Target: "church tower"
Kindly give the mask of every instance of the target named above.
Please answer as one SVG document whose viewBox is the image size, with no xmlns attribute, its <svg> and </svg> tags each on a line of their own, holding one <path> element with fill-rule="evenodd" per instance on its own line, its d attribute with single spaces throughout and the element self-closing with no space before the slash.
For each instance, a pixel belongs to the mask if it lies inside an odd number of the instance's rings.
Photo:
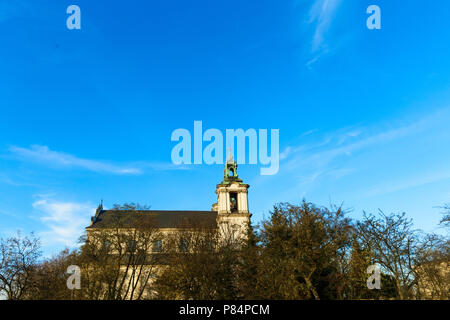
<svg viewBox="0 0 450 320">
<path fill-rule="evenodd" d="M 250 220 L 251 215 L 248 208 L 248 191 L 249 185 L 244 183 L 238 176 L 237 171 L 238 166 L 236 161 L 234 161 L 230 153 L 225 165 L 223 181 L 216 186 L 217 199 L 217 203 L 213 205 L 212 211 L 217 211 L 217 223 L 221 231 L 224 235 L 228 232 L 232 234 L 234 238 L 246 236 L 247 227 Z"/>
</svg>

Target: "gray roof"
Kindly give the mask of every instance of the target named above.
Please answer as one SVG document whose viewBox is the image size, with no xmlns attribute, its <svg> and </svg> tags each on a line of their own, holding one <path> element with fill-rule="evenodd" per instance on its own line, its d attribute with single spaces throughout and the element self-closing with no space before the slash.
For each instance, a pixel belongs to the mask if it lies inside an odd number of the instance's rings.
<svg viewBox="0 0 450 320">
<path fill-rule="evenodd" d="M 148 223 L 158 228 L 184 228 L 191 227 L 194 225 L 206 226 L 212 228 L 216 228 L 217 224 L 216 220 L 217 216 L 217 211 L 182 211 L 150 210 L 99 210 L 94 218 L 92 218 L 92 224 L 87 228 L 110 228 L 114 227 L 127 228 L 131 228 Z"/>
</svg>

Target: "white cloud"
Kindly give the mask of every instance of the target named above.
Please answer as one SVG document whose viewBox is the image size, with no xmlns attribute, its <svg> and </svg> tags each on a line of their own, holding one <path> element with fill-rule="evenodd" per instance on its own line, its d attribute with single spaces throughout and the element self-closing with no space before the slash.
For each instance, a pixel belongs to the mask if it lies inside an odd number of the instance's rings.
<svg viewBox="0 0 450 320">
<path fill-rule="evenodd" d="M 395 164 L 391 169 L 378 166 L 369 157 L 375 152 L 384 157 L 393 156 L 393 160 L 399 159 L 396 154 L 388 153 L 383 154 L 383 150 L 392 150 L 393 146 L 397 146 L 398 152 L 410 152 L 408 142 L 427 136 L 429 140 L 436 132 L 430 131 L 434 129 L 441 130 L 445 125 L 445 121 L 450 113 L 450 108 L 444 108 L 425 116 L 421 116 L 407 122 L 403 118 L 396 121 L 391 121 L 387 124 L 380 124 L 369 127 L 358 127 L 354 126 L 319 136 L 311 137 L 310 142 L 303 142 L 286 147 L 282 153 L 280 168 L 280 172 L 283 177 L 288 177 L 292 181 L 298 181 L 284 191 L 286 195 L 315 188 L 324 182 L 324 178 L 338 180 L 350 174 L 354 174 L 360 170 L 368 170 L 364 167 L 366 162 L 371 164 L 374 170 L 381 170 L 385 173 L 389 170 L 395 170 Z M 409 176 L 403 174 L 393 175 L 391 181 L 384 181 L 374 185 L 365 185 L 366 190 L 358 190 L 361 197 L 370 197 L 416 187 L 450 178 L 450 172 L 436 162 L 437 168 L 417 167 L 420 172 L 415 172 Z"/>
<path fill-rule="evenodd" d="M 287 158 L 290 154 L 292 150 L 292 147 L 289 146 L 285 148 L 280 154 L 280 157 L 279 155 L 280 160 L 283 160 Z"/>
<path fill-rule="evenodd" d="M 370 197 L 382 195 L 405 190 L 416 187 L 419 187 L 441 181 L 450 179 L 450 170 L 442 171 L 443 170 L 438 170 L 433 172 L 419 173 L 414 176 L 398 181 L 395 180 L 380 184 L 373 187 L 362 195 L 362 197 Z"/>
<path fill-rule="evenodd" d="M 284 150 L 289 152 L 289 157 L 285 156 L 284 159 L 288 162 L 284 165 L 290 170 L 299 168 L 307 164 L 322 168 L 320 170 L 331 163 L 339 156 L 351 155 L 360 150 L 415 134 L 431 126 L 434 120 L 439 119 L 440 114 L 439 112 L 414 122 L 396 128 L 382 129 L 376 127 L 372 128 L 352 128 L 335 133 L 327 134 L 319 143 L 309 144 L 302 144 L 295 146 L 289 146 Z"/>
<path fill-rule="evenodd" d="M 115 165 L 99 161 L 80 158 L 63 152 L 53 151 L 46 146 L 34 145 L 29 148 L 25 148 L 14 146 L 10 147 L 9 151 L 23 160 L 27 160 L 63 167 L 73 167 L 85 169 L 90 171 L 111 173 L 116 174 L 140 174 L 141 170 L 137 168 Z"/>
<path fill-rule="evenodd" d="M 313 64 L 319 60 L 322 56 L 330 51 L 330 47 L 327 41 L 327 34 L 336 15 L 337 10 L 342 1 L 343 0 L 315 0 L 310 8 L 307 23 L 314 26 L 314 29 L 311 42 L 311 52 L 313 55 L 306 64 L 307 68 L 311 68 Z"/>
<path fill-rule="evenodd" d="M 58 167 L 77 168 L 96 172 L 123 175 L 137 175 L 142 174 L 144 169 L 149 169 L 157 171 L 176 170 L 185 170 L 190 168 L 183 166 L 178 166 L 171 163 L 153 162 L 135 162 L 131 165 L 117 165 L 102 161 L 80 158 L 70 154 L 58 151 L 54 151 L 45 146 L 37 145 L 33 145 L 29 148 L 25 148 L 16 146 L 12 146 L 8 149 L 15 157 L 22 161 L 31 161 L 44 164 L 51 166 Z"/>
<path fill-rule="evenodd" d="M 316 25 L 315 30 L 312 41 L 312 51 L 314 52 L 320 49 L 324 46 L 325 40 L 325 36 L 327 32 L 330 27 L 335 15 L 337 9 L 341 2 L 341 0 L 316 0 L 310 10 L 309 15 L 309 23 L 315 23 Z"/>
<path fill-rule="evenodd" d="M 89 225 L 90 217 L 95 213 L 95 208 L 85 203 L 64 202 L 48 199 L 39 199 L 32 204 L 33 208 L 39 212 L 39 220 L 47 227 L 48 231 L 43 231 L 38 234 L 42 240 L 44 245 L 55 245 L 62 244 L 66 246 L 73 247 L 77 245 L 77 240 L 82 234 L 85 227 Z"/>
</svg>

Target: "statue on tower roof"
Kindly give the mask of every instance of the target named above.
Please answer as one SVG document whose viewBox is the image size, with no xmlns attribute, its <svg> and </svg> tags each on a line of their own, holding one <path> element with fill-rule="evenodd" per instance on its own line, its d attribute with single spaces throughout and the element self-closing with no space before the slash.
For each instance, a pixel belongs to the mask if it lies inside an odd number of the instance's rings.
<svg viewBox="0 0 450 320">
<path fill-rule="evenodd" d="M 234 161 L 231 149 L 231 147 L 229 147 L 228 150 L 228 158 L 226 162 L 227 163 L 233 163 Z"/>
<path fill-rule="evenodd" d="M 243 181 L 242 180 L 238 178 L 237 169 L 238 166 L 236 161 L 233 158 L 232 152 L 231 151 L 231 147 L 229 147 L 228 158 L 225 164 L 224 173 L 224 177 L 222 183 L 229 183 L 234 181 L 235 182 L 241 183 Z"/>
</svg>

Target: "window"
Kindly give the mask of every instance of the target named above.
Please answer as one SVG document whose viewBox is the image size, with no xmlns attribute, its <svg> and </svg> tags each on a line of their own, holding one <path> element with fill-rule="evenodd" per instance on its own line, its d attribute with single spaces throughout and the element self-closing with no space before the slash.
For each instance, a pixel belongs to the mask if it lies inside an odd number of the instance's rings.
<svg viewBox="0 0 450 320">
<path fill-rule="evenodd" d="M 127 251 L 130 252 L 135 252 L 136 248 L 136 241 L 134 240 L 129 240 L 127 244 Z"/>
<path fill-rule="evenodd" d="M 210 251 L 213 251 L 215 247 L 215 242 L 212 240 L 207 240 L 206 245 L 206 249 Z"/>
<path fill-rule="evenodd" d="M 179 245 L 179 250 L 182 252 L 187 252 L 188 250 L 188 241 L 185 239 L 181 239 Z"/>
<path fill-rule="evenodd" d="M 103 250 L 105 251 L 109 251 L 109 250 L 111 246 L 111 242 L 108 240 L 104 240 L 103 245 Z"/>
<path fill-rule="evenodd" d="M 156 240 L 155 242 L 154 240 L 153 247 L 153 252 L 161 252 L 162 250 L 162 240 Z"/>
</svg>

